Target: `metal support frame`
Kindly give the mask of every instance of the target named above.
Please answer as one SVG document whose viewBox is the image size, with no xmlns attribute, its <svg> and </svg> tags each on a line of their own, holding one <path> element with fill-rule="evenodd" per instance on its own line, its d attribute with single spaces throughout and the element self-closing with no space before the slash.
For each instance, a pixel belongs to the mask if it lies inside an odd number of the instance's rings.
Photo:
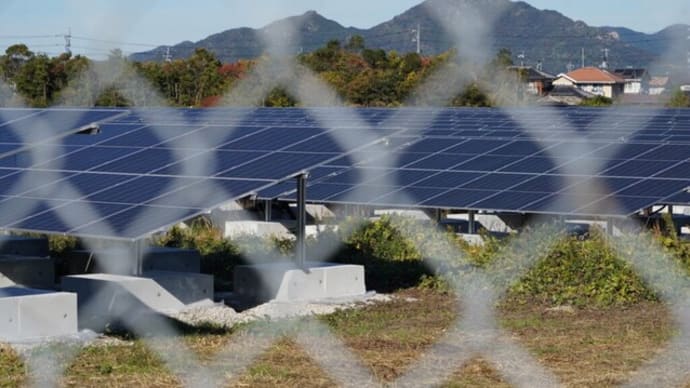
<svg viewBox="0 0 690 388">
<path fill-rule="evenodd" d="M 468 214 L 468 234 L 475 234 L 476 232 L 476 223 L 475 219 L 476 213 L 475 211 L 469 211 Z"/>
<path fill-rule="evenodd" d="M 271 222 L 272 218 L 272 206 L 273 202 L 269 199 L 264 201 L 264 221 L 267 222 Z"/>
<path fill-rule="evenodd" d="M 297 176 L 297 234 L 296 257 L 296 262 L 299 267 L 304 269 L 306 265 L 306 183 L 308 176 L 307 172 Z"/>
<path fill-rule="evenodd" d="M 135 270 L 134 276 L 143 276 L 143 267 L 144 245 L 144 239 L 140 239 L 133 242 L 133 251 L 135 262 L 135 267 L 134 272 Z"/>
<path fill-rule="evenodd" d="M 672 205 L 668 205 L 667 208 L 668 213 L 672 215 L 674 214 L 674 206 Z"/>
</svg>

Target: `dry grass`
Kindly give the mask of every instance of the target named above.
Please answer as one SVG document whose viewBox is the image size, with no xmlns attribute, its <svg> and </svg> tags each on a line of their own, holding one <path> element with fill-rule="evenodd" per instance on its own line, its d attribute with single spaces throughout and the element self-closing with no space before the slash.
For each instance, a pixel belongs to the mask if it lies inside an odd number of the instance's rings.
<svg viewBox="0 0 690 388">
<path fill-rule="evenodd" d="M 606 310 L 576 310 L 572 312 L 550 312 L 540 306 L 503 307 L 499 309 L 501 322 L 505 330 L 566 385 L 576 387 L 597 387 L 618 385 L 630 378 L 632 372 L 663 349 L 673 335 L 674 329 L 667 310 L 663 305 L 651 303 Z M 382 383 L 391 383 L 436 342 L 457 317 L 453 297 L 443 294 L 410 290 L 402 293 L 392 302 L 339 312 L 323 319 Z M 139 340 L 122 344 L 91 347 L 82 351 L 70 364 L 61 382 L 63 386 L 124 387 L 179 386 L 181 381 L 168 370 L 159 357 Z M 288 337 L 281 337 L 265 352 L 232 384 L 236 387 L 272 387 L 277 386 L 322 387 L 333 386 L 334 382 L 296 342 Z M 459 367 L 446 385 L 450 387 L 486 387 L 507 386 L 490 362 L 479 358 Z M 209 363 L 230 342 L 239 342 L 236 334 L 194 334 L 183 339 L 203 362 Z M 0 387 L 21 386 L 26 380 L 22 361 L 8 347 L 0 347 Z M 223 372 L 228 363 L 222 360 L 213 362 L 213 368 Z M 164 346 L 171 352 L 177 351 L 172 343 Z"/>
</svg>

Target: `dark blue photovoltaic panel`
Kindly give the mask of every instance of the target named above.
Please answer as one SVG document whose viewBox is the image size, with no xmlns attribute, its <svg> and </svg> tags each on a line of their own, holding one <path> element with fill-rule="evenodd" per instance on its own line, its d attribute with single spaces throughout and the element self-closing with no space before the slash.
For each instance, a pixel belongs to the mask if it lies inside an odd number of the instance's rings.
<svg viewBox="0 0 690 388">
<path fill-rule="evenodd" d="M 82 171 L 86 171 L 101 165 L 133 153 L 137 151 L 137 149 L 104 147 L 88 147 L 77 151 L 72 152 L 56 159 L 40 164 L 35 167 L 39 168 Z"/>
<path fill-rule="evenodd" d="M 527 179 L 522 183 L 512 188 L 513 191 L 522 191 L 540 193 L 555 193 L 562 190 L 566 187 L 586 179 L 581 177 L 557 175 L 540 175 L 531 179 Z"/>
<path fill-rule="evenodd" d="M 384 184 L 389 184 L 397 186 L 406 186 L 411 185 L 426 178 L 430 176 L 430 173 L 427 171 L 411 170 L 400 169 L 392 172 L 386 175 L 381 177 L 375 182 L 370 182 L 373 184 L 383 185 Z"/>
<path fill-rule="evenodd" d="M 236 140 L 258 133 L 266 129 L 266 127 L 260 126 L 251 126 L 239 125 L 237 126 L 223 126 L 205 127 L 200 129 L 196 129 L 192 132 L 189 131 L 183 135 L 161 143 L 156 147 L 173 148 L 198 148 L 205 149 L 214 148 L 230 142 Z"/>
<path fill-rule="evenodd" d="M 480 173 L 458 172 L 442 172 L 419 182 L 415 186 L 419 187 L 452 188 L 458 187 L 468 183 L 484 175 Z"/>
<path fill-rule="evenodd" d="M 230 169 L 239 167 L 252 161 L 260 158 L 266 156 L 266 152 L 248 151 L 228 151 L 216 150 L 202 153 L 164 167 L 160 169 L 153 170 L 152 173 L 162 175 L 204 176 L 214 176 Z"/>
<path fill-rule="evenodd" d="M 307 195 L 310 200 L 319 202 L 320 201 L 324 201 L 333 196 L 348 190 L 350 190 L 354 187 L 352 185 L 332 184 L 318 183 L 308 187 L 307 191 Z M 290 198 L 294 198 L 294 195 L 291 195 Z"/>
<path fill-rule="evenodd" d="M 490 151 L 505 145 L 509 142 L 501 140 L 470 140 L 448 150 L 444 152 L 455 153 L 480 154 L 488 153 Z"/>
<path fill-rule="evenodd" d="M 454 170 L 461 171 L 474 171 L 491 172 L 496 171 L 520 160 L 520 157 L 496 156 L 481 156 L 451 168 Z"/>
<path fill-rule="evenodd" d="M 542 193 L 519 192 L 511 191 L 505 191 L 507 192 L 502 192 L 484 200 L 478 202 L 472 205 L 473 208 L 491 210 L 512 210 L 519 209 L 533 202 L 543 199 L 547 195 Z"/>
<path fill-rule="evenodd" d="M 189 209 L 140 206 L 136 206 L 124 211 L 110 216 L 99 222 L 74 229 L 69 232 L 71 233 L 89 236 L 118 236 L 122 238 L 134 239 L 167 227 L 201 213 L 202 211 L 198 209 Z"/>
<path fill-rule="evenodd" d="M 650 152 L 643 155 L 639 157 L 639 159 L 652 160 L 683 161 L 690 158 L 690 147 L 686 145 L 663 145 L 663 146 L 656 148 Z"/>
<path fill-rule="evenodd" d="M 100 132 L 96 134 L 76 134 L 64 137 L 58 142 L 63 145 L 80 146 L 85 146 L 103 143 L 115 137 L 120 136 L 126 133 L 138 130 L 142 127 L 141 125 L 119 124 L 99 124 Z"/>
<path fill-rule="evenodd" d="M 12 198 L 6 198 L 0 202 L 0 225 L 6 227 L 33 215 L 42 213 L 47 211 L 53 207 L 65 204 L 67 203 L 53 200 L 40 200 L 38 201 L 33 199 L 10 197 Z"/>
<path fill-rule="evenodd" d="M 454 189 L 446 192 L 440 195 L 421 202 L 421 205 L 430 207 L 467 209 L 471 205 L 486 198 L 490 197 L 496 193 L 494 191 L 482 190 L 472 190 Z"/>
<path fill-rule="evenodd" d="M 101 145 L 108 146 L 145 147 L 150 147 L 179 136 L 192 132 L 196 129 L 194 126 L 163 126 L 157 125 L 155 126 L 151 126 L 124 134 L 101 143 Z"/>
<path fill-rule="evenodd" d="M 602 174 L 609 176 L 634 177 L 638 177 L 643 178 L 651 176 L 661 171 L 672 167 L 676 163 L 663 161 L 654 161 L 632 160 L 623 163 L 613 168 L 607 170 Z"/>
<path fill-rule="evenodd" d="M 653 206 L 658 202 L 658 198 L 654 197 L 641 197 L 617 196 L 614 198 L 609 198 L 597 201 L 587 206 L 577 210 L 580 214 L 599 215 L 631 214 L 640 210 Z"/>
<path fill-rule="evenodd" d="M 2 178 L 0 178 L 0 195 L 20 195 L 26 192 L 34 189 L 39 185 L 49 184 L 74 174 L 66 174 L 59 172 L 36 171 L 32 171 L 22 171 L 21 173 L 9 175 Z"/>
<path fill-rule="evenodd" d="M 553 170 L 560 164 L 564 163 L 564 161 L 557 161 L 554 164 L 554 160 L 550 158 L 544 158 L 533 157 L 524 159 L 500 168 L 501 172 L 530 173 L 537 174 Z"/>
<path fill-rule="evenodd" d="M 318 181 L 321 183 L 331 183 L 351 185 L 355 185 L 363 182 L 364 171 L 360 169 L 356 169 L 345 170 L 341 173 L 326 177 Z M 386 170 L 376 170 L 370 169 L 369 171 L 376 173 L 379 175 L 385 174 Z M 316 179 L 311 177 L 310 177 L 310 179 Z"/>
<path fill-rule="evenodd" d="M 142 176 L 129 181 L 125 184 L 118 185 L 87 197 L 86 200 L 91 201 L 117 203 L 123 203 L 136 205 L 145 203 L 154 199 L 166 193 L 178 190 L 190 185 L 198 183 L 200 179 L 185 178 L 175 177 L 177 178 L 150 176 Z"/>
<path fill-rule="evenodd" d="M 593 177 L 595 178 L 588 178 L 574 184 L 571 184 L 574 182 L 569 182 L 570 186 L 565 191 L 576 193 L 582 193 L 586 192 L 599 193 L 603 195 L 617 192 L 634 184 L 640 180 L 629 178 Z"/>
<path fill-rule="evenodd" d="M 425 138 L 405 148 L 405 152 L 433 153 L 442 151 L 452 147 L 462 146 L 465 141 L 451 138 Z"/>
<path fill-rule="evenodd" d="M 83 173 L 82 174 L 74 175 L 47 185 L 41 186 L 24 194 L 25 197 L 48 199 L 74 200 L 83 197 L 92 195 L 97 192 L 107 189 L 125 182 L 129 180 L 135 179 L 135 177 L 129 175 L 107 174 Z"/>
<path fill-rule="evenodd" d="M 296 190 L 296 182 L 287 181 L 273 185 L 269 187 L 259 191 L 257 195 L 257 199 L 262 200 L 272 200 L 280 198 L 286 194 L 290 194 Z"/>
<path fill-rule="evenodd" d="M 328 202 L 335 202 L 359 204 L 366 204 L 371 202 L 376 198 L 381 197 L 398 190 L 399 188 L 388 186 L 360 185 L 354 185 L 351 189 L 334 195 L 328 198 Z"/>
<path fill-rule="evenodd" d="M 657 177 L 667 178 L 671 178 L 686 179 L 690 180 L 690 162 L 683 162 L 657 175 Z"/>
<path fill-rule="evenodd" d="M 236 198 L 247 195 L 253 192 L 258 192 L 259 189 L 271 184 L 272 182 L 266 181 L 234 180 L 230 179 L 205 179 L 181 189 L 170 193 L 146 203 L 149 205 L 156 205 L 195 208 L 206 209 L 210 210 L 228 201 L 228 198 Z"/>
<path fill-rule="evenodd" d="M 530 178 L 530 175 L 516 174 L 489 174 L 460 187 L 466 189 L 468 189 L 498 190 L 499 191 L 508 189 Z"/>
<path fill-rule="evenodd" d="M 656 145 L 633 143 L 616 143 L 604 147 L 596 151 L 591 154 L 592 157 L 614 159 L 623 159 L 625 160 L 639 157 L 644 159 L 644 154 L 657 147 Z"/>
<path fill-rule="evenodd" d="M 464 154 L 459 154 L 441 153 L 430 156 L 411 164 L 407 165 L 407 168 L 418 169 L 445 170 L 453 167 L 476 157 L 476 155 Z"/>
<path fill-rule="evenodd" d="M 655 179 L 647 179 L 635 184 L 634 185 L 623 190 L 618 193 L 619 195 L 628 196 L 643 196 L 663 198 L 671 193 L 679 192 L 688 188 L 690 188 L 690 182 L 686 181 L 665 180 Z"/>
<path fill-rule="evenodd" d="M 306 154 L 281 152 L 282 153 L 272 153 L 267 156 L 251 162 L 241 167 L 235 168 L 220 174 L 220 176 L 231 178 L 273 179 L 282 179 L 290 175 L 295 175 L 301 171 L 322 163 L 337 156 L 337 154 Z"/>
<path fill-rule="evenodd" d="M 690 204 L 690 193 L 686 191 L 684 191 L 677 194 L 675 194 L 669 197 L 665 200 L 665 203 L 672 205 L 680 204 L 682 205 L 686 205 Z"/>
<path fill-rule="evenodd" d="M 127 155 L 126 157 L 102 165 L 94 169 L 94 171 L 118 173 L 129 173 L 142 174 L 149 173 L 171 164 L 178 160 L 173 154 L 172 150 L 162 149 L 147 149 Z"/>
<path fill-rule="evenodd" d="M 500 148 L 491 151 L 490 154 L 493 155 L 518 156 L 528 156 L 540 152 L 544 148 L 555 143 L 544 144 L 543 146 L 529 141 L 515 141 L 517 142 L 512 142 Z"/>
<path fill-rule="evenodd" d="M 128 208 L 128 205 L 109 204 L 93 202 L 73 202 L 64 206 L 60 206 L 43 213 L 33 216 L 11 225 L 12 228 L 27 230 L 44 231 L 49 231 L 62 230 L 67 231 L 98 220 L 114 213 L 122 211 Z"/>
<path fill-rule="evenodd" d="M 322 131 L 315 128 L 301 128 L 297 127 L 293 128 L 287 127 L 273 127 L 258 133 L 229 143 L 222 146 L 221 149 L 250 150 L 277 151 L 291 146 L 315 136 L 319 135 Z"/>
<path fill-rule="evenodd" d="M 21 146 L 18 144 L 0 144 L 0 155 L 16 150 Z"/>
<path fill-rule="evenodd" d="M 443 194 L 446 190 L 437 188 L 411 187 L 398 191 L 384 195 L 375 199 L 373 202 L 378 204 L 389 205 L 393 205 L 414 206 L 436 196 Z"/>
<path fill-rule="evenodd" d="M 581 194 L 577 195 L 569 194 L 558 194 L 546 197 L 543 199 L 531 204 L 527 205 L 520 209 L 527 212 L 562 214 L 571 214 L 576 211 L 576 210 L 602 198 L 598 195 Z"/>
</svg>

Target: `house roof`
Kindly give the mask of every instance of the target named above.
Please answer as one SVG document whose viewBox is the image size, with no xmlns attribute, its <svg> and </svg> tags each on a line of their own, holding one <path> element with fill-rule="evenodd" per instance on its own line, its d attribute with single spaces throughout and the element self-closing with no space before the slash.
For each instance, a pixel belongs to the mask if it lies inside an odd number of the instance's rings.
<svg viewBox="0 0 690 388">
<path fill-rule="evenodd" d="M 647 74 L 646 69 L 640 68 L 625 68 L 621 69 L 615 69 L 612 73 L 625 79 L 640 79 L 644 78 Z"/>
<path fill-rule="evenodd" d="M 659 76 L 657 77 L 652 77 L 649 83 L 649 86 L 654 87 L 663 87 L 668 85 L 670 77 L 666 76 Z"/>
<path fill-rule="evenodd" d="M 555 76 L 530 66 L 511 66 L 507 69 L 514 71 L 524 71 L 526 74 L 526 79 L 530 82 L 535 81 L 548 80 L 552 80 L 556 78 Z"/>
<path fill-rule="evenodd" d="M 549 96 L 558 97 L 573 97 L 585 99 L 591 98 L 595 97 L 595 94 L 590 93 L 578 88 L 573 86 L 555 85 L 552 89 L 548 94 Z"/>
<path fill-rule="evenodd" d="M 594 67 L 583 67 L 585 68 L 580 68 L 566 74 L 559 75 L 559 77 L 565 77 L 574 83 L 603 84 L 608 84 L 625 83 L 624 79 L 608 71 Z"/>
</svg>

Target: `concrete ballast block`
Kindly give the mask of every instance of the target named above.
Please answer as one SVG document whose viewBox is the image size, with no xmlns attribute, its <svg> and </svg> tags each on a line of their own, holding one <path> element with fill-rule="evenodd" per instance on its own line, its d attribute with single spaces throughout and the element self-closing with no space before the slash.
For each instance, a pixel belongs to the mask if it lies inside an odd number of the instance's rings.
<svg viewBox="0 0 690 388">
<path fill-rule="evenodd" d="M 277 263 L 235 267 L 234 282 L 235 292 L 243 297 L 259 301 L 273 300 L 282 301 L 304 301 L 340 298 L 364 295 L 366 291 L 364 276 L 364 267 L 359 265 L 347 265 L 323 263 L 307 263 L 306 270 L 297 268 L 291 263 Z"/>
<path fill-rule="evenodd" d="M 197 250 L 189 249 L 182 249 L 162 247 L 150 247 L 144 254 L 142 267 L 144 271 L 166 271 L 190 273 L 199 273 L 201 270 L 201 255 Z"/>
<path fill-rule="evenodd" d="M 153 312 L 161 313 L 181 310 L 185 305 L 173 295 L 152 279 L 120 275 L 99 274 L 68 276 L 62 278 L 62 290 L 76 293 L 78 297 L 80 326 L 97 330 L 101 330 L 111 324 L 118 324 Z"/>
<path fill-rule="evenodd" d="M 55 278 L 54 280 L 55 267 L 54 260 L 47 257 L 2 256 L 0 256 L 0 287 L 9 287 L 16 285 L 32 288 L 51 290 L 55 287 Z"/>
<path fill-rule="evenodd" d="M 47 238 L 43 238 L 37 237 L 38 238 L 14 236 L 0 236 L 0 254 L 5 255 L 17 255 L 37 257 L 46 257 L 50 255 L 49 248 L 49 243 Z"/>
<path fill-rule="evenodd" d="M 214 296 L 214 279 L 212 275 L 196 273 L 189 273 L 170 271 L 149 271 L 144 273 L 143 277 L 152 279 L 179 300 L 186 305 L 205 300 L 213 300 Z"/>
<path fill-rule="evenodd" d="M 0 340 L 12 342 L 43 338 L 64 336 L 76 334 L 78 329 L 77 312 L 77 295 L 72 293 L 56 292 L 14 287 L 0 289 Z"/>
</svg>

